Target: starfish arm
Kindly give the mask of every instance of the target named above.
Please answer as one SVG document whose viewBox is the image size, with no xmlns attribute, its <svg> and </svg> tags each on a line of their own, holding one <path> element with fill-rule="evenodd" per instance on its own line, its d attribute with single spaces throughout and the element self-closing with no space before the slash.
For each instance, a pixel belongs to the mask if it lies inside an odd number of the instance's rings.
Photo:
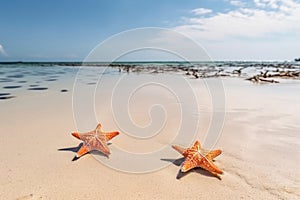
<svg viewBox="0 0 300 200">
<path fill-rule="evenodd" d="M 101 152 L 107 156 L 108 156 L 110 155 L 110 151 L 107 145 L 105 135 L 98 135 L 98 137 L 96 137 L 96 140 L 89 141 L 89 145 L 91 150 L 97 150 Z"/>
<path fill-rule="evenodd" d="M 89 151 L 86 147 L 85 145 L 82 145 L 80 149 L 78 151 L 76 157 L 78 157 L 78 158 L 85 154 L 89 152 Z"/>
<path fill-rule="evenodd" d="M 179 152 L 179 153 L 183 155 L 186 150 L 187 149 L 185 149 L 181 147 L 176 145 L 172 145 L 172 148 Z"/>
<path fill-rule="evenodd" d="M 81 140 L 80 135 L 78 132 L 73 132 L 72 135 L 78 139 Z"/>
<path fill-rule="evenodd" d="M 193 150 L 199 151 L 197 150 L 202 149 L 202 147 L 199 141 L 196 141 L 192 147 L 190 148 Z"/>
<path fill-rule="evenodd" d="M 216 157 L 222 153 L 222 151 L 218 149 L 219 150 L 215 150 L 211 151 L 205 155 L 206 158 L 211 161 Z"/>
<path fill-rule="evenodd" d="M 187 159 L 187 161 L 186 159 L 182 165 L 181 170 L 181 172 L 186 172 L 196 167 L 197 167 L 197 163 L 189 159 Z"/>
<path fill-rule="evenodd" d="M 97 150 L 103 153 L 104 155 L 109 156 L 110 155 L 110 151 L 107 145 L 106 144 L 102 145 L 99 145 L 94 149 Z"/>
<path fill-rule="evenodd" d="M 101 123 L 98 123 L 98 124 L 95 129 L 96 132 L 101 132 L 102 131 L 102 127 Z"/>
<path fill-rule="evenodd" d="M 212 162 L 207 159 L 203 158 L 199 163 L 198 161 L 198 167 L 200 167 L 208 171 L 213 174 L 223 174 L 223 171 L 216 167 Z"/>
<path fill-rule="evenodd" d="M 111 132 L 105 133 L 106 141 L 108 141 L 115 137 L 115 136 L 119 135 L 119 132 L 117 131 L 113 132 Z"/>
</svg>

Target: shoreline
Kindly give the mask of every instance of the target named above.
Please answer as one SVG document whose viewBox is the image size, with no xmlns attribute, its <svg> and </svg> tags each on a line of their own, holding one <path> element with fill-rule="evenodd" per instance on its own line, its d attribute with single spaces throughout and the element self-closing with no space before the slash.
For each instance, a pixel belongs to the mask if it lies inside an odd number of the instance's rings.
<svg viewBox="0 0 300 200">
<path fill-rule="evenodd" d="M 182 62 L 167 62 L 116 62 L 112 63 L 100 62 L 84 62 L 86 63 L 78 62 L 4 62 L 0 63 L 0 67 L 13 67 L 17 68 L 21 66 L 38 67 L 71 67 L 75 69 L 78 69 L 86 67 L 98 67 L 106 69 L 109 71 L 116 70 L 121 73 L 149 73 L 153 74 L 162 73 L 166 73 L 173 74 L 180 73 L 190 78 L 201 79 L 223 77 L 238 77 L 254 83 L 279 83 L 286 80 L 300 80 L 300 62 L 257 62 L 259 61 L 252 62 L 244 61 L 200 62 Z M 5 79 L 1 78 L 0 82 L 5 81 Z"/>
</svg>

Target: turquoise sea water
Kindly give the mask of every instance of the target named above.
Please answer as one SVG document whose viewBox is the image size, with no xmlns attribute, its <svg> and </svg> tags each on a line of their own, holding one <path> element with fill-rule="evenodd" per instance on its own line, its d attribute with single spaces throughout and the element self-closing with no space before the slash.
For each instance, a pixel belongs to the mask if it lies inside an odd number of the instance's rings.
<svg viewBox="0 0 300 200">
<path fill-rule="evenodd" d="M 260 72 L 260 70 L 269 70 L 271 71 L 288 69 L 295 70 L 300 70 L 300 62 L 231 62 L 194 62 L 190 63 L 186 62 L 118 62 L 114 63 L 92 62 L 87 63 L 77 62 L 9 62 L 11 63 L 0 62 L 0 100 L 7 100 L 15 98 L 19 95 L 18 91 L 34 92 L 41 91 L 57 90 L 59 92 L 67 92 L 72 88 L 65 88 L 62 82 L 67 80 L 72 81 L 80 69 L 84 69 L 86 74 L 83 81 L 87 84 L 95 85 L 99 77 L 99 70 L 101 75 L 120 75 L 120 73 L 162 73 L 166 72 L 168 73 L 177 72 L 183 74 L 191 69 L 201 70 L 208 74 L 214 74 L 221 71 L 225 75 L 231 76 L 233 71 L 241 68 L 245 68 L 245 77 Z"/>
</svg>

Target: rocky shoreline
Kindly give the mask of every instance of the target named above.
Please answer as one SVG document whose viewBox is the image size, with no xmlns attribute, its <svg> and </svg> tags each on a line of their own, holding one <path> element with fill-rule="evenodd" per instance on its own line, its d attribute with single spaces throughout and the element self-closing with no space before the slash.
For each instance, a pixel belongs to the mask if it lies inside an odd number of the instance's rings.
<svg viewBox="0 0 300 200">
<path fill-rule="evenodd" d="M 118 68 L 119 72 L 134 73 L 181 73 L 191 78 L 199 79 L 200 78 L 227 77 L 239 77 L 252 82 L 257 83 L 279 83 L 281 79 L 287 79 L 300 80 L 300 64 L 292 63 L 253 63 L 249 64 L 245 63 L 233 63 L 215 64 L 211 63 L 209 64 L 177 64 L 155 65 L 156 64 L 149 65 L 127 64 L 110 64 L 109 66 L 114 68 Z"/>
<path fill-rule="evenodd" d="M 63 66 L 68 67 L 108 67 L 113 69 L 117 69 L 120 73 L 149 73 L 153 74 L 160 73 L 173 73 L 182 74 L 190 78 L 201 79 L 205 78 L 228 77 L 238 77 L 254 83 L 279 83 L 283 79 L 300 80 L 300 62 L 258 62 L 228 61 L 224 62 L 218 61 L 216 62 L 164 62 L 116 62 L 112 63 L 98 62 L 84 62 L 86 63 L 78 62 L 0 62 L 0 66 L 7 66 L 14 67 L 22 65 L 46 67 L 59 67 Z"/>
</svg>

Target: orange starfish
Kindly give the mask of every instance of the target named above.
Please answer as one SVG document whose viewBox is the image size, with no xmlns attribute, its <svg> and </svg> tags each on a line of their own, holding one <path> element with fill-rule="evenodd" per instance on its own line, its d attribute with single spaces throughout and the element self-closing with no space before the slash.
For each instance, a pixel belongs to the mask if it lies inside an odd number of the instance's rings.
<svg viewBox="0 0 300 200">
<path fill-rule="evenodd" d="M 107 145 L 107 141 L 111 140 L 111 139 L 119 134 L 120 133 L 116 131 L 114 132 L 103 132 L 102 129 L 102 125 L 99 123 L 95 129 L 93 131 L 85 133 L 81 133 L 73 132 L 72 135 L 77 138 L 83 141 L 83 145 L 81 147 L 77 152 L 76 158 L 77 157 L 78 158 L 87 153 L 93 150 L 97 150 L 101 152 L 107 156 L 107 158 L 110 154 L 110 151 Z"/>
<path fill-rule="evenodd" d="M 196 167 L 200 167 L 206 170 L 212 174 L 220 178 L 218 174 L 224 173 L 213 164 L 213 159 L 222 153 L 222 151 L 220 150 L 207 151 L 202 148 L 200 142 L 196 141 L 192 147 L 187 149 L 174 145 L 172 147 L 185 157 L 185 161 L 183 163 L 181 167 L 181 172 L 186 172 Z"/>
</svg>

